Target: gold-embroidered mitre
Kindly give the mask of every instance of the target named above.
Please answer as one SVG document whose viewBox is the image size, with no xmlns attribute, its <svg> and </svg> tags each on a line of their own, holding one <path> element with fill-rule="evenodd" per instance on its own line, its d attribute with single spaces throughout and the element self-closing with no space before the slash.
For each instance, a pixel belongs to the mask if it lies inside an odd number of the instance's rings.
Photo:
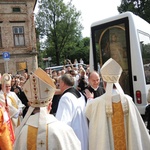
<svg viewBox="0 0 150 150">
<path fill-rule="evenodd" d="M 11 75 L 7 73 L 4 73 L 1 78 L 1 84 L 6 85 L 11 85 Z"/>
<path fill-rule="evenodd" d="M 121 67 L 114 59 L 110 58 L 109 60 L 105 62 L 101 69 L 101 74 L 104 81 L 108 83 L 114 83 L 119 82 L 119 78 L 120 78 L 122 72 L 122 68 Z"/>
<path fill-rule="evenodd" d="M 48 75 L 45 71 L 40 68 L 38 68 L 35 72 L 31 74 L 29 78 L 26 82 L 23 87 L 23 90 L 25 94 L 26 95 L 29 102 L 32 107 L 43 107 L 47 106 L 52 99 L 54 95 L 55 91 L 55 85 L 53 81 Z"/>
</svg>

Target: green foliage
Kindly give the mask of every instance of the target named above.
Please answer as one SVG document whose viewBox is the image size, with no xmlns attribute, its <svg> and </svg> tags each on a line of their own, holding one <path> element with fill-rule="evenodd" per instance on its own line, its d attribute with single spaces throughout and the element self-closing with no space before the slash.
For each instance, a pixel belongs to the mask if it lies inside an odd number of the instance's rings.
<svg viewBox="0 0 150 150">
<path fill-rule="evenodd" d="M 44 39 L 43 45 L 44 45 L 41 49 L 45 50 L 47 56 L 44 57 L 52 57 L 52 61 L 58 65 L 65 59 L 73 53 L 76 48 L 76 42 L 81 40 L 81 34 L 82 26 L 79 21 L 81 13 L 76 11 L 75 7 L 70 3 L 69 2 L 66 6 L 63 2 L 63 0 L 39 0 L 39 11 L 37 15 L 36 16 L 36 27 L 40 36 L 40 39 Z"/>
<path fill-rule="evenodd" d="M 77 42 L 76 43 L 76 44 L 73 51 L 72 50 L 72 54 L 71 52 L 69 56 L 68 56 L 71 61 L 74 62 L 75 59 L 79 60 L 81 57 L 82 59 L 84 62 L 84 63 L 89 64 L 89 53 L 90 49 L 89 51 L 90 45 L 90 38 L 86 37 L 87 38 L 84 38 L 80 40 Z"/>
<path fill-rule="evenodd" d="M 150 0 L 122 0 L 121 3 L 121 4 L 118 8 L 118 10 L 120 13 L 128 11 L 130 11 L 139 16 L 145 20 L 150 23 L 150 10 L 149 8 L 150 4 Z"/>
</svg>

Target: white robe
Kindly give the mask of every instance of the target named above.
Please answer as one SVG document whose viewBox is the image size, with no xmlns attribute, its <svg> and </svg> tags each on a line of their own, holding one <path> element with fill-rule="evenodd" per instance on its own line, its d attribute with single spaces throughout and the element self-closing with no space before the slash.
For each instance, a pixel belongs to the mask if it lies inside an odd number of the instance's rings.
<svg viewBox="0 0 150 150">
<path fill-rule="evenodd" d="M 87 120 L 84 113 L 85 107 L 86 105 L 85 100 L 83 95 L 82 94 L 80 98 L 75 98 L 77 97 L 72 94 L 73 93 L 67 92 L 65 94 L 64 93 L 60 99 L 56 114 L 56 118 L 61 121 L 66 123 L 67 124 L 72 127 L 75 133 L 81 142 L 82 148 L 82 150 L 88 150 L 88 127 Z"/>
<path fill-rule="evenodd" d="M 47 135 L 45 132 L 45 136 L 48 135 L 48 150 L 81 150 L 81 146 L 80 142 L 73 131 L 72 128 L 65 124 L 57 120 L 53 115 L 49 114 L 47 114 L 46 119 L 46 123 L 48 126 L 48 131 Z M 31 115 L 26 123 L 23 127 L 19 134 L 19 135 L 16 140 L 14 146 L 14 150 L 27 150 L 27 139 L 28 127 L 29 125 L 34 127 L 38 128 L 39 122 L 39 113 L 38 113 L 34 115 Z M 43 150 L 42 148 L 39 150 Z"/>
<path fill-rule="evenodd" d="M 19 114 L 25 107 L 24 103 L 23 105 L 20 99 L 18 97 L 15 92 L 9 91 L 11 92 L 7 93 L 7 98 L 6 96 L 7 100 L 7 101 L 9 108 L 10 117 L 12 118 L 14 118 L 12 117 L 17 118 Z M 5 103 L 4 92 L 1 90 L 0 93 L 0 100 L 4 105 Z M 15 108 L 12 104 L 10 97 L 11 97 L 15 100 L 16 104 L 18 107 L 19 108 Z"/>
<path fill-rule="evenodd" d="M 9 109 L 9 114 L 11 119 L 12 119 L 14 129 L 15 131 L 15 129 L 18 125 L 18 118 L 20 122 L 21 120 L 21 116 L 19 116 L 20 112 L 21 114 L 22 112 L 25 107 L 25 106 L 18 97 L 15 92 L 10 91 L 11 92 L 7 93 L 6 99 L 7 97 L 7 102 Z M 0 100 L 5 106 L 6 104 L 4 96 L 4 93 L 1 89 L 0 94 Z M 17 109 L 14 105 L 13 107 L 13 104 L 11 100 L 11 98 L 13 98 L 15 102 L 15 104 L 17 105 Z"/>
<path fill-rule="evenodd" d="M 91 100 L 89 101 L 86 107 L 86 115 L 89 120 L 89 150 L 111 150 L 115 149 L 111 147 L 111 144 L 110 139 L 113 139 L 112 135 L 109 131 L 109 128 L 110 124 L 108 123 L 108 119 L 106 115 L 105 106 L 105 94 L 101 96 L 96 98 L 97 99 Z M 150 148 L 150 137 L 143 121 L 134 103 L 133 104 L 132 98 L 127 95 L 126 96 L 129 107 L 129 113 L 128 115 L 124 117 L 125 126 L 127 146 L 127 150 L 149 150 Z"/>
</svg>

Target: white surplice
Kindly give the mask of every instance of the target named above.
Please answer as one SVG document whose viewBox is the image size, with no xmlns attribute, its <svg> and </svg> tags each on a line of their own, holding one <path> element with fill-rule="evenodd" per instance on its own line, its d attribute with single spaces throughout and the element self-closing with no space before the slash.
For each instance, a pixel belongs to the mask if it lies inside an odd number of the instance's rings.
<svg viewBox="0 0 150 150">
<path fill-rule="evenodd" d="M 81 145 L 80 142 L 73 131 L 72 128 L 65 124 L 57 120 L 53 115 L 49 114 L 47 114 L 46 119 L 46 123 L 48 127 L 47 129 L 47 133 L 45 133 L 43 139 L 47 136 L 48 141 L 47 146 L 48 144 L 48 150 L 79 150 L 81 149 Z M 33 127 L 38 128 L 39 124 L 39 113 L 30 116 L 26 123 L 23 127 L 19 133 L 19 134 L 16 141 L 15 142 L 14 146 L 14 150 L 27 150 L 27 141 L 28 135 L 27 137 L 28 131 L 28 126 L 32 126 Z M 47 150 L 45 149 L 41 147 L 40 150 Z"/>
<path fill-rule="evenodd" d="M 82 149 L 83 150 L 88 150 L 88 127 L 87 120 L 85 116 L 85 109 L 86 103 L 83 95 L 82 94 L 80 98 L 75 98 L 77 97 L 73 94 L 69 92 L 64 93 L 60 99 L 58 107 L 56 114 L 56 118 L 61 121 L 67 124 L 72 127 L 72 128 L 79 139 L 81 143 Z"/>
<path fill-rule="evenodd" d="M 93 100 L 89 101 L 86 107 L 86 115 L 89 120 L 89 150 L 112 150 L 115 148 L 111 146 L 113 145 L 109 139 L 113 139 L 113 136 L 110 128 L 111 124 L 107 116 L 106 115 L 106 102 L 105 104 L 106 98 L 106 94 L 103 95 Z M 128 104 L 129 110 L 128 114 L 124 116 L 124 123 L 126 134 L 126 140 L 127 150 L 149 150 L 150 148 L 150 137 L 143 121 L 135 105 L 132 100 L 132 98 L 127 95 L 125 95 Z"/>
</svg>

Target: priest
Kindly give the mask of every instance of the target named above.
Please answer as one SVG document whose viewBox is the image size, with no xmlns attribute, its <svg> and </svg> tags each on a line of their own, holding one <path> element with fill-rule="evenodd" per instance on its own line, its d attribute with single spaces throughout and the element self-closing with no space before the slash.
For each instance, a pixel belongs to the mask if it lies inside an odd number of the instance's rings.
<svg viewBox="0 0 150 150">
<path fill-rule="evenodd" d="M 57 120 L 53 115 L 49 113 L 51 109 L 52 101 L 55 91 L 55 85 L 53 81 L 48 75 L 47 73 L 40 68 L 38 68 L 30 77 L 26 82 L 24 86 L 23 85 L 23 89 L 30 103 L 30 106 L 27 113 L 24 118 L 20 125 L 16 130 L 15 135 L 16 133 L 16 140 L 14 146 L 14 150 L 47 150 L 72 150 L 70 149 L 77 150 L 81 150 L 81 144 L 73 131 L 73 129 L 67 125 Z"/>
<path fill-rule="evenodd" d="M 101 69 L 101 74 L 106 86 L 106 93 L 101 96 L 96 98 L 92 100 L 89 100 L 86 106 L 86 110 L 85 112 L 87 117 L 89 121 L 89 150 L 149 150 L 150 141 L 150 137 L 143 121 L 138 110 L 133 102 L 132 98 L 124 93 L 119 83 L 119 79 L 122 73 L 122 69 L 120 65 L 114 60 L 111 58 L 105 62 Z"/>
</svg>

